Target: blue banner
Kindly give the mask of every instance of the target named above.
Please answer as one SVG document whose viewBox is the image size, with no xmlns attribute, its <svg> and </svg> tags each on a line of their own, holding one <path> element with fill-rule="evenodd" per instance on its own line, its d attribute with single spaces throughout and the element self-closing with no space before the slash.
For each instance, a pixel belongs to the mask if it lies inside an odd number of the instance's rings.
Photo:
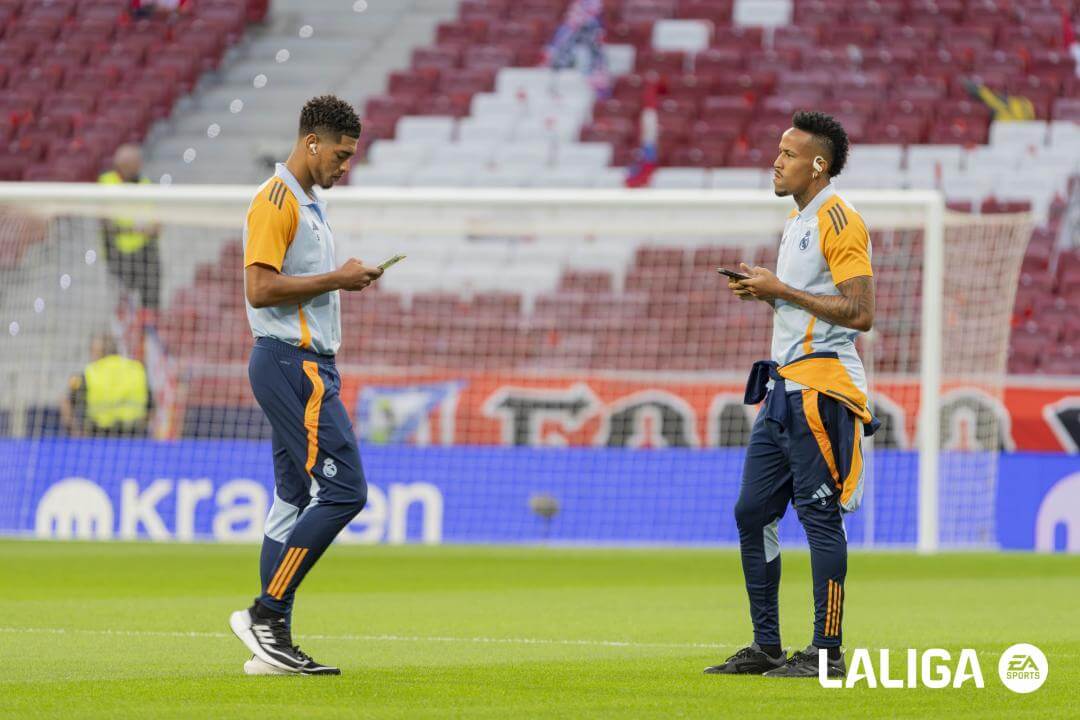
<svg viewBox="0 0 1080 720">
<path fill-rule="evenodd" d="M 603 544 L 738 544 L 733 513 L 744 449 L 670 449 L 655 451 L 596 448 L 435 447 L 375 446 L 362 451 L 369 488 L 369 506 L 340 536 L 344 542 L 515 543 L 544 541 Z M 268 442 L 195 440 L 174 441 L 59 439 L 0 441 L 0 466 L 8 469 L 0 479 L 0 533 L 57 537 L 183 540 L 258 541 L 272 497 L 273 473 Z M 1023 550 L 1080 551 L 1080 457 L 1025 453 L 981 458 L 986 463 L 999 463 L 995 497 L 985 499 L 985 518 L 971 499 L 988 493 L 958 470 L 981 463 L 972 453 L 943 459 L 941 519 L 943 541 Z M 879 450 L 873 453 L 875 472 L 862 510 L 844 518 L 853 545 L 914 546 L 917 526 L 917 455 L 910 451 Z M 793 509 L 779 525 L 782 543 L 806 544 Z"/>
</svg>

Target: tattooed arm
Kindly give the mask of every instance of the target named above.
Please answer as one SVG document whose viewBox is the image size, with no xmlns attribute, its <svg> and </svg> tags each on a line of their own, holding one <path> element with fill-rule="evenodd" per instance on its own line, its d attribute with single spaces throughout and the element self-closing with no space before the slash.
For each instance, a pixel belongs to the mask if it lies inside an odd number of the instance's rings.
<svg viewBox="0 0 1080 720">
<path fill-rule="evenodd" d="M 827 322 L 865 332 L 871 329 L 874 321 L 875 297 L 873 278 L 869 276 L 859 276 L 848 279 L 837 286 L 840 295 L 817 295 L 794 289 L 782 282 L 770 271 L 762 267 L 747 268 L 743 269 L 752 278 L 737 282 L 741 289 L 758 299 L 768 301 L 779 299 L 799 306 Z"/>
<path fill-rule="evenodd" d="M 843 282 L 837 287 L 841 295 L 815 295 L 787 287 L 785 293 L 778 297 L 783 300 L 799 306 L 816 316 L 832 324 L 846 327 L 865 332 L 873 327 L 875 304 L 875 294 L 873 278 L 868 276 L 858 276 Z"/>
</svg>

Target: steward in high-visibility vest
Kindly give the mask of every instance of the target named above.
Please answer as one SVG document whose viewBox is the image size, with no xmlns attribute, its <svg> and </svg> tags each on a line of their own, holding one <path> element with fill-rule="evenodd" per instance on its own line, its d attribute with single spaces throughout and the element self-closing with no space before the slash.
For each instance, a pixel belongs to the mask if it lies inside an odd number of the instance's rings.
<svg viewBox="0 0 1080 720">
<path fill-rule="evenodd" d="M 86 388 L 86 419 L 96 430 L 119 431 L 145 426 L 148 416 L 149 392 L 146 370 L 140 362 L 113 354 L 87 364 L 84 373 Z"/>
<path fill-rule="evenodd" d="M 112 243 L 120 254 L 131 254 L 143 250 L 151 240 L 152 236 L 138 229 L 134 220 L 127 218 L 111 217 L 110 221 L 113 227 L 111 234 Z M 117 171 L 111 170 L 100 175 L 98 180 L 99 184 L 114 185 L 123 184 L 125 181 Z M 140 184 L 150 184 L 150 180 L 141 176 L 136 182 Z"/>
<path fill-rule="evenodd" d="M 110 217 L 103 222 L 104 250 L 109 270 L 118 279 L 125 290 L 137 294 L 139 306 L 155 310 L 159 307 L 161 266 L 156 226 L 126 217 Z M 127 183 L 150 184 L 149 180 L 141 175 L 141 152 L 137 145 L 125 144 L 117 149 L 113 161 L 114 169 L 104 173 L 99 178 L 99 183 L 106 185 L 119 185 Z"/>
<path fill-rule="evenodd" d="M 93 359 L 86 365 L 82 374 L 71 377 L 69 384 L 69 395 L 60 411 L 64 422 L 72 436 L 145 436 L 149 425 L 149 414 L 153 404 L 146 370 L 141 362 L 118 355 L 115 342 L 109 336 L 98 336 L 94 341 L 91 354 Z"/>
</svg>

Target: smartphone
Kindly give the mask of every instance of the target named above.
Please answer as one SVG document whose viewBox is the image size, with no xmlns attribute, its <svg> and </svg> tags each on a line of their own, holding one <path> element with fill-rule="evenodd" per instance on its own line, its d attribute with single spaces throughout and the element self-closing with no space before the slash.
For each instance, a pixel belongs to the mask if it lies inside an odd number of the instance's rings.
<svg viewBox="0 0 1080 720">
<path fill-rule="evenodd" d="M 718 267 L 717 270 L 718 273 L 726 276 L 734 280 L 745 280 L 751 278 L 748 275 L 721 267 Z"/>
<path fill-rule="evenodd" d="M 381 269 L 385 270 L 390 267 L 404 259 L 406 256 L 402 254 L 395 254 L 395 255 L 385 260 L 377 266 Z"/>
</svg>

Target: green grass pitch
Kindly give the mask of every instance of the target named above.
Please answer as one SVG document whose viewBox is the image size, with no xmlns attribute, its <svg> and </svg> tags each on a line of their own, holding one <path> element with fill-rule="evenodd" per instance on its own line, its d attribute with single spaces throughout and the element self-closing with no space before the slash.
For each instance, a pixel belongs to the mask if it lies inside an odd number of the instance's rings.
<svg viewBox="0 0 1080 720">
<path fill-rule="evenodd" d="M 845 621 L 845 646 L 860 647 L 977 649 L 987 689 L 825 690 L 814 681 L 705 676 L 700 671 L 751 638 L 738 554 L 729 550 L 333 546 L 300 592 L 295 621 L 297 639 L 314 657 L 343 666 L 343 677 L 244 677 L 241 667 L 247 653 L 227 629 L 227 613 L 249 603 L 256 586 L 256 546 L 0 541 L 0 716 L 18 718 L 513 718 L 837 717 L 866 718 L 1080 718 L 1080 557 L 1032 555 L 852 553 Z M 785 552 L 781 602 L 784 645 L 802 648 L 809 640 L 809 567 L 806 553 Z M 1031 696 L 1010 693 L 997 678 L 997 658 L 1008 645 L 1031 641 L 1049 656 L 1048 681 Z"/>
</svg>

